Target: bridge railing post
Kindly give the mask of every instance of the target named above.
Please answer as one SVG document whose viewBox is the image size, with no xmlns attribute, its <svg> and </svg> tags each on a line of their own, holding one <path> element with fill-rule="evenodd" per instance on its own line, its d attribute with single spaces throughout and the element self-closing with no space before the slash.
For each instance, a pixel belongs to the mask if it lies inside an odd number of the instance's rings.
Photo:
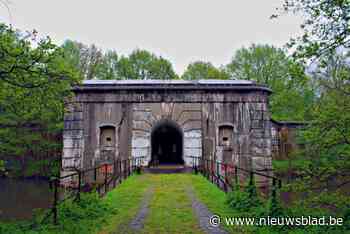
<svg viewBox="0 0 350 234">
<path fill-rule="evenodd" d="M 272 199 L 276 199 L 276 180 L 274 177 L 272 181 L 273 182 L 272 185 L 272 194 L 271 192 Z"/>
<path fill-rule="evenodd" d="M 225 192 L 228 192 L 228 188 L 227 183 L 228 185 L 227 172 L 227 164 L 225 164 L 227 163 L 223 164 L 224 168 L 224 188 Z"/>
<path fill-rule="evenodd" d="M 81 172 L 82 171 L 78 170 L 78 190 L 76 199 L 79 201 L 80 201 L 80 197 L 81 187 Z"/>
<path fill-rule="evenodd" d="M 106 164 L 108 163 L 104 164 L 104 183 L 105 187 L 104 185 L 105 189 L 105 193 L 107 193 L 108 188 L 107 187 L 107 181 L 108 173 L 107 175 L 108 171 L 108 164 Z"/>
<path fill-rule="evenodd" d="M 235 178 L 235 186 L 238 187 L 239 186 L 238 175 L 238 168 L 236 164 L 235 166 L 235 176 L 234 174 Z"/>
<path fill-rule="evenodd" d="M 220 162 L 216 161 L 216 182 L 219 187 L 220 185 Z"/>
<path fill-rule="evenodd" d="M 116 186 L 116 179 L 117 175 L 116 170 L 116 161 L 114 158 L 113 165 L 113 177 L 112 175 L 113 183 L 113 188 L 117 187 Z"/>
<path fill-rule="evenodd" d="M 124 179 L 126 179 L 127 175 L 127 164 L 126 159 L 122 160 L 124 161 L 123 166 L 123 171 Z"/>
<path fill-rule="evenodd" d="M 58 219 L 57 215 L 58 211 L 57 211 L 58 195 L 58 191 L 59 179 L 55 178 L 53 182 L 54 184 L 54 198 L 52 212 L 53 210 L 53 221 L 54 225 L 57 225 L 58 223 Z"/>
</svg>

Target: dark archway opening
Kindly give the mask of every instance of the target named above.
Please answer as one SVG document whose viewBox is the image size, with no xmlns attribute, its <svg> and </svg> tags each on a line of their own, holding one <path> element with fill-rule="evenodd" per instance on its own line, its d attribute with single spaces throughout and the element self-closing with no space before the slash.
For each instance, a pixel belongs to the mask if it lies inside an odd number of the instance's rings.
<svg viewBox="0 0 350 234">
<path fill-rule="evenodd" d="M 182 155 L 183 155 L 183 136 L 181 131 L 179 127 L 178 127 L 173 123 L 168 121 L 164 121 L 156 126 L 153 130 L 151 135 L 152 151 L 152 162 L 150 163 L 157 164 L 182 164 L 184 163 Z"/>
</svg>

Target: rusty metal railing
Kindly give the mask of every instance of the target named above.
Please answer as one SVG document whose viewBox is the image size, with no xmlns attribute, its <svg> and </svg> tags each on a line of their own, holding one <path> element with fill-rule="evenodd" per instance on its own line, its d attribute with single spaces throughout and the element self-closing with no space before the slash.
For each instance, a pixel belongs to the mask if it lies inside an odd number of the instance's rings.
<svg viewBox="0 0 350 234">
<path fill-rule="evenodd" d="M 81 193 L 86 192 L 97 191 L 100 196 L 104 195 L 109 191 L 114 188 L 134 172 L 141 173 L 144 157 L 139 157 L 137 158 L 116 160 L 112 163 L 105 163 L 93 168 L 80 170 L 78 169 L 74 172 L 65 176 L 55 177 L 50 180 L 50 186 L 53 190 L 53 202 L 51 210 L 43 220 L 43 221 L 52 215 L 54 224 L 58 224 L 58 208 L 59 204 L 68 199 L 72 199 L 79 202 Z"/>
<path fill-rule="evenodd" d="M 204 176 L 210 181 L 215 184 L 221 189 L 226 192 L 232 191 L 235 186 L 243 187 L 246 180 L 250 180 L 247 183 L 252 184 L 255 177 L 259 176 L 259 177 L 263 178 L 263 182 L 260 187 L 270 188 L 270 194 L 267 190 L 267 195 L 270 195 L 276 198 L 277 190 L 282 187 L 282 180 L 274 176 L 258 171 L 251 170 L 243 168 L 237 166 L 232 163 L 224 163 L 219 161 L 197 157 L 190 156 L 192 159 L 192 168 L 195 173 L 200 173 Z"/>
</svg>

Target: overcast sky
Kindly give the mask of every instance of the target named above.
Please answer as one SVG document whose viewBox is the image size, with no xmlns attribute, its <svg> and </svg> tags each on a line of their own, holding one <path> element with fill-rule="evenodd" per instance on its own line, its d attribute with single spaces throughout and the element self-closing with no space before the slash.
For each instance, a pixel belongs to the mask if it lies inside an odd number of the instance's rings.
<svg viewBox="0 0 350 234">
<path fill-rule="evenodd" d="M 10 0 L 11 18 L 4 6 L 0 5 L 0 21 L 13 24 L 16 29 L 27 30 L 36 29 L 42 35 L 49 35 L 55 42 L 61 44 L 66 38 L 82 42 L 86 44 L 94 44 L 103 49 L 114 49 L 121 54 L 129 54 L 134 48 L 146 49 L 171 61 L 176 71 L 181 74 L 189 63 L 198 60 L 209 61 L 218 66 L 228 63 L 233 55 L 235 50 L 244 46 L 248 46 L 252 43 L 267 43 L 277 46 L 283 46 L 291 36 L 297 36 L 300 32 L 299 27 L 300 19 L 295 16 L 284 16 L 276 20 L 270 20 L 269 16 L 276 12 L 276 7 L 282 6 L 282 0 L 129 0 L 29 0 Z"/>
</svg>

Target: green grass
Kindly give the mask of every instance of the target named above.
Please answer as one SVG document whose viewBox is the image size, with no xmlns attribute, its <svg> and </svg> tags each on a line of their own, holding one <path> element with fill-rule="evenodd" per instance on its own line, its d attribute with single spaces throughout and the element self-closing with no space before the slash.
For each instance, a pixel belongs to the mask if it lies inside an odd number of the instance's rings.
<svg viewBox="0 0 350 234">
<path fill-rule="evenodd" d="M 109 206 L 110 207 L 116 210 L 116 214 L 112 214 L 106 217 L 106 223 L 102 229 L 97 232 L 101 234 L 108 233 L 117 233 L 118 230 L 125 229 L 136 215 L 140 207 L 145 192 L 149 188 L 150 184 L 146 176 L 142 175 L 134 175 L 129 178 L 114 190 L 108 193 L 105 199 Z"/>
<path fill-rule="evenodd" d="M 213 214 L 218 215 L 222 218 L 225 217 L 241 217 L 245 215 L 240 212 L 235 211 L 229 207 L 226 203 L 226 193 L 217 188 L 216 186 L 210 182 L 204 177 L 200 175 L 191 175 L 191 182 L 195 192 L 197 199 L 207 206 L 208 208 Z M 221 226 L 230 233 L 250 233 L 251 231 L 245 226 L 227 226 L 223 224 Z"/>
<path fill-rule="evenodd" d="M 145 221 L 145 227 L 142 233 L 156 234 L 167 233 L 203 233 L 200 229 L 197 218 L 192 209 L 192 203 L 187 193 L 188 188 L 191 186 L 191 176 L 187 174 L 170 174 L 166 175 L 146 175 L 153 186 L 153 197 L 150 203 L 150 207 L 149 214 Z"/>
<path fill-rule="evenodd" d="M 131 222 L 138 213 L 141 207 L 145 196 L 150 195 L 148 213 L 144 221 L 144 227 L 139 233 L 151 234 L 174 233 L 192 233 L 196 234 L 203 233 L 199 226 L 199 221 L 192 208 L 192 203 L 188 193 L 189 191 L 193 191 L 197 199 L 209 208 L 211 212 L 222 217 L 239 217 L 253 215 L 235 211 L 226 204 L 226 194 L 220 190 L 214 185 L 201 175 L 185 174 L 144 174 L 131 176 L 115 189 L 108 193 L 107 196 L 101 199 L 94 194 L 86 195 L 82 196 L 82 200 L 79 204 L 74 202 L 66 202 L 60 207 L 59 218 L 59 226 L 55 226 L 48 224 L 42 226 L 36 230 L 21 229 L 14 224 L 0 225 L 0 233 L 58 233 L 62 234 L 81 233 L 97 233 L 101 234 L 114 233 L 134 233 L 129 227 Z M 254 233 L 254 230 L 247 226 L 221 226 L 230 233 Z"/>
</svg>

